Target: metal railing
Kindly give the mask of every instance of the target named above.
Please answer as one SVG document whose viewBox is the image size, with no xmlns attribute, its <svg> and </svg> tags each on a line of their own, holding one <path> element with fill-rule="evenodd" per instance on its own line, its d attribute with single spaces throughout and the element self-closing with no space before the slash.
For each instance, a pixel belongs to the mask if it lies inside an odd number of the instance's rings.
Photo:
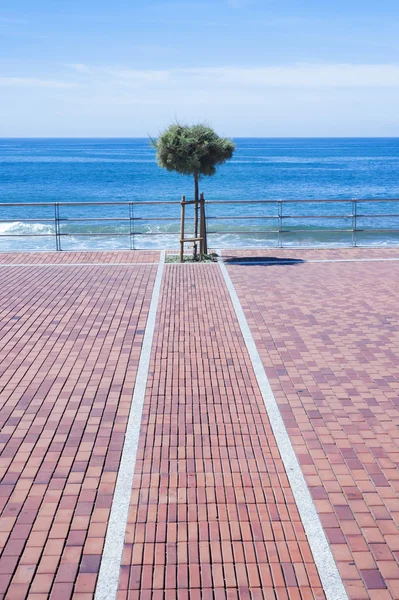
<svg viewBox="0 0 399 600">
<path fill-rule="evenodd" d="M 209 243 L 216 247 L 215 236 L 242 236 L 247 246 L 251 246 L 251 238 L 266 237 L 265 248 L 274 235 L 273 247 L 304 247 L 303 242 L 295 246 L 295 238 L 299 241 L 304 238 L 311 247 L 313 238 L 320 244 L 319 238 L 331 234 L 336 236 L 345 235 L 345 246 L 371 245 L 366 241 L 373 238 L 372 245 L 386 244 L 387 238 L 391 244 L 399 244 L 399 198 L 385 199 L 276 200 L 224 200 L 206 201 Z M 0 203 L 0 249 L 7 249 L 2 239 L 15 240 L 38 238 L 54 238 L 54 250 L 66 250 L 64 240 L 90 237 L 127 238 L 126 248 L 139 249 L 151 247 L 149 240 L 155 236 L 179 236 L 180 212 L 180 201 L 116 202 L 13 203 Z M 99 207 L 102 211 L 99 216 L 86 216 L 82 211 L 94 213 Z M 307 204 L 318 208 L 303 214 L 301 210 Z M 324 213 L 324 208 L 336 208 L 336 214 Z M 261 224 L 251 229 L 246 223 Z M 396 204 L 396 210 L 383 211 Z M 19 216 L 22 209 L 29 216 Z M 35 231 L 34 225 L 45 227 Z M 233 229 L 227 227 L 227 223 L 233 223 Z M 395 221 L 396 227 L 386 226 Z M 80 215 L 72 214 L 77 208 Z M 384 210 L 377 210 L 382 204 Z M 222 226 L 215 230 L 219 222 Z M 371 226 L 364 224 L 368 220 Z M 333 226 L 334 222 L 342 226 Z M 68 226 L 74 226 L 73 232 Z M 14 242 L 12 249 L 16 249 Z"/>
<path fill-rule="evenodd" d="M 399 246 L 399 212 L 393 213 L 362 213 L 357 207 L 363 203 L 369 206 L 383 204 L 396 204 L 399 210 L 399 198 L 391 198 L 387 199 L 330 199 L 282 200 L 218 201 L 212 201 L 205 203 L 210 205 L 214 204 L 234 206 L 235 204 L 260 205 L 277 205 L 277 215 L 270 215 L 224 216 L 207 217 L 209 219 L 220 219 L 224 220 L 233 219 L 240 219 L 245 221 L 254 219 L 263 220 L 273 220 L 276 226 L 264 232 L 264 235 L 277 234 L 277 247 L 285 247 L 285 242 L 284 236 L 288 237 L 304 233 L 317 238 L 318 234 L 324 234 L 328 233 L 337 234 L 345 233 L 350 234 L 350 246 L 362 246 L 358 242 L 358 234 L 362 233 L 371 234 L 395 234 Z M 291 205 L 298 207 L 311 204 L 328 206 L 335 205 L 348 205 L 351 212 L 333 215 L 321 213 L 317 214 L 305 214 L 301 213 L 289 214 L 284 211 L 286 206 Z M 309 219 L 312 223 L 312 220 L 326 221 L 333 220 L 343 220 L 348 222 L 348 227 L 323 227 L 318 229 L 300 228 L 290 228 L 285 220 L 295 220 L 303 222 Z M 393 228 L 381 227 L 371 227 L 359 226 L 359 219 L 398 219 L 397 227 Z M 254 230 L 240 230 L 238 231 L 229 231 L 230 234 L 254 234 Z M 290 243 L 288 247 L 292 248 L 296 246 Z M 208 229 L 208 233 L 217 233 Z M 384 246 L 386 240 L 380 240 Z M 263 234 L 257 230 L 256 235 Z"/>
</svg>

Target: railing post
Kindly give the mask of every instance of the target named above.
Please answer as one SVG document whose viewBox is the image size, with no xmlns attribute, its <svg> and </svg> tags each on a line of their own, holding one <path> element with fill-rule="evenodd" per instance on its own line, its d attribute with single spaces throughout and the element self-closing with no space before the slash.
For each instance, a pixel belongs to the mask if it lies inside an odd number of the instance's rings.
<svg viewBox="0 0 399 600">
<path fill-rule="evenodd" d="M 198 238 L 198 234 L 199 214 L 198 216 L 199 204 L 197 200 L 196 200 L 194 204 L 194 245 L 194 252 L 193 250 L 194 260 L 198 259 L 197 258 L 197 243 L 196 239 Z"/>
<path fill-rule="evenodd" d="M 202 238 L 200 244 L 201 249 L 200 252 L 204 255 L 208 255 L 207 236 L 206 223 L 205 204 L 205 200 L 204 193 L 201 193 L 200 200 L 200 237 Z"/>
<path fill-rule="evenodd" d="M 60 224 L 59 203 L 55 203 L 54 207 L 55 209 L 55 227 L 56 247 L 56 251 L 61 251 L 62 249 L 61 247 Z"/>
<path fill-rule="evenodd" d="M 184 246 L 185 224 L 185 203 L 186 199 L 185 196 L 182 196 L 181 205 L 181 220 L 180 241 L 180 262 L 183 263 L 184 259 Z"/>
<path fill-rule="evenodd" d="M 282 206 L 282 202 L 280 199 L 278 202 L 278 247 L 282 248 L 283 246 L 282 232 L 283 226 L 282 228 L 283 221 Z"/>
<path fill-rule="evenodd" d="M 129 240 L 130 250 L 134 250 L 135 249 L 134 238 L 134 214 L 133 203 L 129 201 L 129 219 L 130 231 Z"/>
<path fill-rule="evenodd" d="M 357 200 L 352 200 L 352 246 L 356 248 L 357 242 Z"/>
</svg>

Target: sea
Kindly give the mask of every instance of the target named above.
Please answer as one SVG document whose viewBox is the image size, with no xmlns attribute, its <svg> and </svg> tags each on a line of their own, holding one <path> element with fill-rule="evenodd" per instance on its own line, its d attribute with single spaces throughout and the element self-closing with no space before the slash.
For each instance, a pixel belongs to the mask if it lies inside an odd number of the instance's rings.
<svg viewBox="0 0 399 600">
<path fill-rule="evenodd" d="M 209 243 L 212 248 L 235 247 L 296 247 L 365 245 L 390 246 L 399 244 L 399 138 L 241 138 L 235 139 L 236 149 L 233 159 L 218 168 L 217 175 L 201 180 L 201 191 L 205 194 Z M 74 250 L 138 248 L 177 248 L 180 228 L 180 201 L 183 194 L 190 200 L 193 196 L 192 178 L 165 171 L 158 167 L 154 150 L 148 139 L 4 139 L 0 141 L 0 250 Z M 192 229 L 192 209 L 187 215 L 186 234 Z"/>
</svg>

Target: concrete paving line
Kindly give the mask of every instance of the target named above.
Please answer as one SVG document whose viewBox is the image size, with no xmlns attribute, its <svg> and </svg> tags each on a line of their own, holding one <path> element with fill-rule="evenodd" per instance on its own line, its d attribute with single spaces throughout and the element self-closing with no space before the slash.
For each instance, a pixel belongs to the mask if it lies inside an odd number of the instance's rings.
<svg viewBox="0 0 399 600">
<path fill-rule="evenodd" d="M 128 515 L 140 433 L 143 407 L 145 398 L 152 346 L 164 267 L 165 251 L 162 251 L 153 290 L 151 302 L 142 346 L 139 363 L 122 453 L 105 541 L 95 595 L 95 600 L 115 600 L 117 596 L 119 579 Z"/>
<path fill-rule="evenodd" d="M 312 498 L 305 480 L 269 382 L 260 356 L 239 299 L 225 264 L 219 260 L 219 265 L 223 275 L 241 330 L 252 364 L 276 441 L 292 490 L 301 519 L 304 527 L 327 600 L 349 600 Z"/>
<path fill-rule="evenodd" d="M 0 268 L 7 267 L 50 267 L 91 266 L 118 267 L 145 266 L 152 266 L 161 264 L 158 262 L 151 263 L 147 262 L 148 263 L 135 262 L 137 263 L 8 263 L 0 264 Z"/>
</svg>

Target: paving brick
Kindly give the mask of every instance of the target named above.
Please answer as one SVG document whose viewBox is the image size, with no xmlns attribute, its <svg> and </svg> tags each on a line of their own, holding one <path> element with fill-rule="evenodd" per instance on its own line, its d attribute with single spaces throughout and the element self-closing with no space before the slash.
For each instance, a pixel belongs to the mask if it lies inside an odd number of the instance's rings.
<svg viewBox="0 0 399 600">
<path fill-rule="evenodd" d="M 31 264 L 26 267 L 0 268 L 0 343 L 1 365 L 0 441 L 1 513 L 0 566 L 3 592 L 7 598 L 46 597 L 68 599 L 73 593 L 93 595 L 116 478 L 111 476 L 118 468 L 156 270 L 156 266 L 130 266 L 126 263 L 159 260 L 159 253 L 140 255 L 132 253 L 31 253 L 2 255 L 0 263 Z M 39 263 L 60 263 L 62 267 L 38 267 Z M 84 262 L 92 265 L 73 266 Z"/>
<path fill-rule="evenodd" d="M 95 264 L 128 264 L 144 262 L 153 263 L 159 262 L 160 251 L 142 251 L 118 251 L 106 252 L 102 251 L 60 252 L 2 252 L 0 256 L 0 264 L 63 264 L 61 265 L 70 264 L 88 263 Z"/>
<path fill-rule="evenodd" d="M 118 600 L 324 600 L 324 594 L 239 327 L 218 265 L 167 265 L 160 300 L 122 562 Z M 0 453 L 0 547 L 1 599 L 93 599 L 155 275 L 160 252 L 5 253 L 0 261 L 11 266 L 0 270 L 0 350 L 1 356 Z M 264 251 L 230 252 L 225 258 L 258 347 L 287 428 L 351 600 L 399 600 L 399 554 L 398 395 L 399 329 L 394 288 L 398 273 L 397 263 L 294 263 L 302 260 L 398 257 L 396 250 L 275 250 L 272 256 L 293 259 L 292 266 L 233 266 L 236 258 L 265 257 Z"/>
<path fill-rule="evenodd" d="M 166 595 L 159 598 L 230 600 L 237 599 L 324 598 L 312 556 L 307 545 L 299 549 L 306 539 L 240 329 L 218 265 L 166 265 L 155 332 L 125 543 L 132 551 L 127 553 L 123 569 L 130 568 L 129 590 L 151 593 L 151 599 L 166 588 Z M 119 586 L 121 593 L 125 588 L 125 570 Z M 315 595 L 310 594 L 309 581 L 314 588 Z M 293 544 L 291 560 L 288 544 Z M 279 556 L 285 561 L 282 568 Z M 298 579 L 305 590 L 300 589 Z"/>
<path fill-rule="evenodd" d="M 371 593 L 374 585 L 381 589 L 381 598 L 395 598 L 394 584 L 399 564 L 399 524 L 395 514 L 399 505 L 398 471 L 399 447 L 398 427 L 399 423 L 399 324 L 397 306 L 397 284 L 399 273 L 399 262 L 356 262 L 316 263 L 299 261 L 399 258 L 398 249 L 360 249 L 223 251 L 223 256 L 247 318 L 283 418 L 350 597 L 357 600 L 377 596 Z M 238 266 L 237 259 L 274 258 L 293 259 L 292 265 Z"/>
</svg>

